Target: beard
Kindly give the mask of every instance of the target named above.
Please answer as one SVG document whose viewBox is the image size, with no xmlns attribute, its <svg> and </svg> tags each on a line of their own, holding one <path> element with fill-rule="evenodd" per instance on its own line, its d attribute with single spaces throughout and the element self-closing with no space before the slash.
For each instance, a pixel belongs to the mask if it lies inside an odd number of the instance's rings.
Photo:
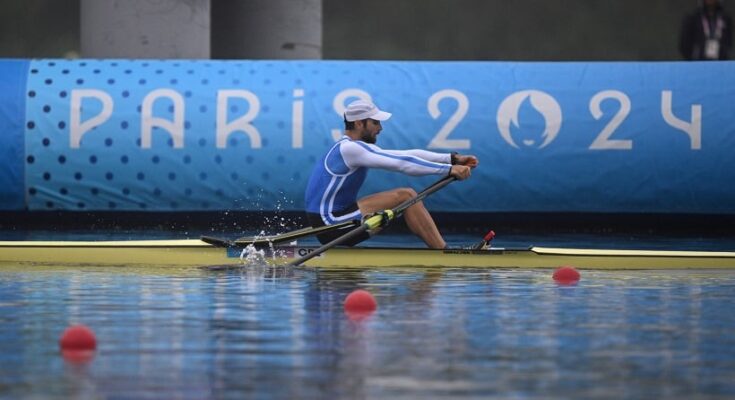
<svg viewBox="0 0 735 400">
<path fill-rule="evenodd" d="M 366 130 L 362 132 L 360 139 L 364 142 L 371 144 L 375 144 L 376 142 L 377 136 L 376 134 L 372 134 L 368 131 Z"/>
</svg>

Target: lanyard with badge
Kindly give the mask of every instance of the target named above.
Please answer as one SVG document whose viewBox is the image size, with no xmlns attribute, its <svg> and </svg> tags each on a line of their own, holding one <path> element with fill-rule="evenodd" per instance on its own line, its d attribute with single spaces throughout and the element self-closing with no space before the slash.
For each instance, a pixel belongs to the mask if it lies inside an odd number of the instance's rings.
<svg viewBox="0 0 735 400">
<path fill-rule="evenodd" d="M 704 59 L 719 59 L 720 41 L 724 25 L 722 18 L 718 15 L 715 19 L 715 28 L 712 32 L 709 22 L 706 17 L 703 15 L 701 16 L 705 36 Z"/>
</svg>

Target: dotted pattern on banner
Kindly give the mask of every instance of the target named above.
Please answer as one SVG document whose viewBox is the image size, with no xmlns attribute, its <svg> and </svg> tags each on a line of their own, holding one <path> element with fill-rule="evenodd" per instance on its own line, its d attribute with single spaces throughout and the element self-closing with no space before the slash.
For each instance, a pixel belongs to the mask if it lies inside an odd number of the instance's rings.
<svg viewBox="0 0 735 400">
<path fill-rule="evenodd" d="M 412 73 L 401 63 L 250 61 L 42 60 L 31 61 L 26 101 L 26 199 L 30 210 L 149 210 L 166 211 L 189 210 L 302 210 L 303 192 L 312 168 L 343 129 L 341 117 L 334 108 L 335 98 L 345 104 L 363 92 L 400 118 L 389 127 L 390 135 L 381 135 L 381 145 L 387 148 L 425 148 L 435 130 L 436 121 L 426 117 L 426 100 L 432 92 L 423 75 Z M 252 111 L 255 115 L 245 133 L 240 125 L 217 146 L 218 112 L 225 118 L 220 125 L 233 124 Z M 398 174 L 394 181 L 366 184 L 365 192 L 388 186 L 405 186 L 406 179 Z M 169 126 L 181 114 L 181 143 Z M 145 121 L 152 122 L 150 146 L 145 146 Z M 439 74 L 433 77 L 440 85 L 452 85 Z M 218 97 L 232 90 L 229 101 L 218 101 Z M 72 97 L 80 97 L 78 110 L 73 107 Z M 417 112 L 425 122 L 415 122 Z"/>
</svg>

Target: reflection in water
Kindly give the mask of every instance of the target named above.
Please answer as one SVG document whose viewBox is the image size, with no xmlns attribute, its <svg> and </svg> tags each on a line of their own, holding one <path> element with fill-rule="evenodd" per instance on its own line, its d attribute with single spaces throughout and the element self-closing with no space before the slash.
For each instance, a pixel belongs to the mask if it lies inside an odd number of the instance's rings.
<svg viewBox="0 0 735 400">
<path fill-rule="evenodd" d="M 196 269 L 159 273 L 83 269 L 0 272 L 0 397 L 102 398 L 107 397 L 204 398 L 241 397 L 288 398 L 468 398 L 489 397 L 582 398 L 605 397 L 672 398 L 735 396 L 732 372 L 735 368 L 735 315 L 731 306 L 735 297 L 735 273 L 728 271 L 583 271 L 583 278 L 575 287 L 554 284 L 550 270 L 397 269 L 327 270 L 255 266 L 245 269 L 214 272 Z M 83 323 L 95 330 L 99 346 L 94 359 L 85 365 L 66 362 L 58 351 L 58 335 L 72 323 Z M 346 295 L 358 288 L 372 292 L 380 306 L 370 317 L 354 319 L 345 314 L 343 303 Z"/>
</svg>

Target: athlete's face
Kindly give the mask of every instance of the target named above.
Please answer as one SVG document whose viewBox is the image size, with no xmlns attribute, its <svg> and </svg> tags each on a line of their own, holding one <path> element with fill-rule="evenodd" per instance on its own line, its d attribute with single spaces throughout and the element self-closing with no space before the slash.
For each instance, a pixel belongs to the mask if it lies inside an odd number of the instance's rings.
<svg viewBox="0 0 735 400">
<path fill-rule="evenodd" d="M 382 129 L 381 122 L 377 120 L 369 119 L 365 119 L 363 123 L 361 134 L 361 140 L 367 143 L 375 144 L 377 140 L 377 136 Z"/>
</svg>

